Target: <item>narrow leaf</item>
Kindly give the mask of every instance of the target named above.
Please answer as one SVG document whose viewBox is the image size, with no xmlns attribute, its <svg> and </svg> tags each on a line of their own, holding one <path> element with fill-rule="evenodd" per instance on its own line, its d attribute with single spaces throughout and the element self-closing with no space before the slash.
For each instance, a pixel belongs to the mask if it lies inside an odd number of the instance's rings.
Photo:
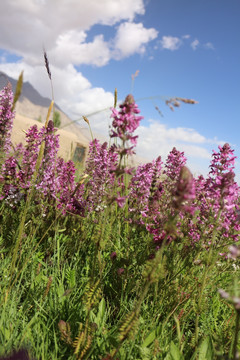
<svg viewBox="0 0 240 360">
<path fill-rule="evenodd" d="M 142 345 L 143 349 L 145 347 L 147 347 L 152 344 L 152 343 L 155 339 L 156 338 L 156 334 L 155 329 L 152 331 L 151 331 L 144 341 Z"/>
<path fill-rule="evenodd" d="M 182 360 L 183 358 L 181 353 L 178 347 L 172 342 L 171 341 L 170 348 L 170 354 L 173 360 Z"/>
<path fill-rule="evenodd" d="M 199 351 L 199 360 L 209 360 L 213 359 L 213 352 L 212 343 L 210 338 L 208 335 L 208 337 L 204 339 L 204 341 L 200 344 Z"/>
</svg>

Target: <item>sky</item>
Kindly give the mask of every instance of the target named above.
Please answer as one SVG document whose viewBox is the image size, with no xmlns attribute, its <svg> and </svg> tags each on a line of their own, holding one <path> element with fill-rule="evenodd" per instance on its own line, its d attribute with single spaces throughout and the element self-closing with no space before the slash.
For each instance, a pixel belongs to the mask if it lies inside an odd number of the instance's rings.
<svg viewBox="0 0 240 360">
<path fill-rule="evenodd" d="M 191 170 L 195 175 L 208 174 L 212 151 L 227 142 L 233 147 L 236 156 L 240 159 L 240 126 L 238 105 L 240 93 L 240 48 L 239 44 L 240 26 L 240 0 L 68 0 L 0 0 L 0 70 L 17 79 L 21 71 L 24 70 L 24 80 L 30 82 L 43 96 L 51 98 L 51 86 L 44 65 L 43 48 L 47 51 L 52 75 L 55 102 L 74 120 L 79 120 L 82 125 L 81 115 L 88 116 L 93 132 L 108 134 L 110 122 L 110 109 L 114 102 L 113 91 L 117 87 L 119 103 L 129 94 L 132 93 L 144 118 L 137 132 L 139 136 L 136 154 L 150 160 L 160 155 L 164 160 L 173 147 L 185 152 Z M 172 111 L 164 102 L 171 97 L 194 99 L 199 103 L 192 105 L 183 103 Z M 236 175 L 240 180 L 240 160 L 236 161 Z"/>
</svg>

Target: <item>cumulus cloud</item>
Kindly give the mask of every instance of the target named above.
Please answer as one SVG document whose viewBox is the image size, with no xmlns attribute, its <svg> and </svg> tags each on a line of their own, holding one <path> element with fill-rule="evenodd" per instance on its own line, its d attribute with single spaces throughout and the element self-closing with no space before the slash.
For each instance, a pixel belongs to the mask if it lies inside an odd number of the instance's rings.
<svg viewBox="0 0 240 360">
<path fill-rule="evenodd" d="M 196 50 L 200 43 L 198 39 L 195 39 L 191 44 L 192 49 L 195 50 Z"/>
<path fill-rule="evenodd" d="M 213 44 L 211 42 L 207 42 L 207 43 L 201 45 L 200 41 L 197 39 L 195 39 L 190 45 L 194 51 L 199 47 L 201 46 L 203 48 L 213 50 L 215 49 Z"/>
<path fill-rule="evenodd" d="M 192 150 L 196 148 L 195 154 L 200 149 L 204 149 L 200 146 L 191 144 L 203 144 L 207 142 L 207 139 L 196 131 L 196 130 L 189 128 L 178 127 L 174 128 L 169 128 L 165 125 L 159 122 L 151 120 L 149 127 L 144 126 L 140 126 L 138 130 L 139 138 L 139 145 L 141 152 L 144 151 L 148 156 L 153 157 L 157 156 L 157 152 L 160 150 L 161 154 L 165 156 L 170 151 L 173 146 L 177 146 L 177 144 L 183 148 L 188 149 L 188 153 L 191 154 Z M 198 153 L 199 157 L 209 158 L 209 154 L 204 151 Z"/>
<path fill-rule="evenodd" d="M 148 42 L 154 39 L 158 32 L 154 29 L 147 29 L 140 23 L 134 23 L 135 15 L 144 15 L 144 0 L 106 0 L 102 1 L 96 0 L 23 0 L 19 1 L 11 0 L 6 2 L 0 0 L 0 49 L 19 56 L 20 60 L 14 63 L 8 63 L 6 56 L 2 55 L 1 60 L 1 70 L 16 79 L 19 75 L 20 71 L 24 70 L 24 80 L 29 82 L 44 96 L 51 97 L 50 85 L 43 64 L 43 45 L 47 51 L 53 77 L 55 102 L 69 115 L 75 117 L 88 113 L 95 112 L 113 104 L 113 95 L 100 87 L 94 88 L 90 82 L 74 67 L 83 64 L 98 66 L 104 66 L 112 59 L 122 58 L 137 53 L 143 53 Z M 109 26 L 118 25 L 111 29 L 110 39 L 106 41 L 101 33 L 88 40 L 88 31 L 95 25 Z"/>
<path fill-rule="evenodd" d="M 122 58 L 131 55 L 135 53 L 145 53 L 145 44 L 157 37 L 158 33 L 154 28 L 146 29 L 142 23 L 136 23 L 126 22 L 121 24 L 118 28 L 116 36 L 114 43 L 115 51 L 115 58 Z"/>
<path fill-rule="evenodd" d="M 104 7 L 102 2 L 97 0 L 90 0 L 86 2 L 85 0 L 51 0 L 47 1 L 41 0 L 22 0 L 20 1 L 10 0 L 6 2 L 0 1 L 0 28 L 1 32 L 0 47 L 21 57 L 29 64 L 36 65 L 40 65 L 42 60 L 41 56 L 43 45 L 52 57 L 54 65 L 64 66 L 70 63 L 77 65 L 84 64 L 103 66 L 107 64 L 111 58 L 115 58 L 116 52 L 113 48 L 116 41 L 118 50 L 122 57 L 131 55 L 135 52 L 139 53 L 144 51 L 144 45 L 149 41 L 157 36 L 156 29 L 145 29 L 142 24 L 134 24 L 133 21 L 136 15 L 143 14 L 145 12 L 143 0 L 104 0 Z M 126 22 L 120 25 L 117 31 L 116 39 L 114 37 L 109 41 L 105 41 L 102 34 L 96 35 L 92 41 L 87 41 L 87 32 L 95 25 L 112 25 L 117 24 L 122 21 Z M 123 49 L 122 40 L 124 40 L 124 30 L 130 31 L 130 38 L 136 35 L 136 44 L 132 44 L 128 40 L 126 52 Z"/>
<path fill-rule="evenodd" d="M 57 39 L 55 47 L 48 53 L 52 58 L 54 63 L 60 66 L 63 66 L 69 63 L 76 65 L 86 64 L 90 65 L 103 66 L 109 62 L 110 58 L 110 51 L 108 43 L 104 41 L 103 35 L 99 35 L 95 36 L 92 42 L 85 42 L 87 35 L 85 31 L 81 31 L 72 30 L 60 35 Z"/>
<path fill-rule="evenodd" d="M 170 51 L 178 50 L 182 43 L 181 39 L 177 37 L 167 36 L 163 36 L 161 41 L 161 45 L 163 49 L 172 50 Z"/>
<path fill-rule="evenodd" d="M 86 115 L 103 109 L 107 107 L 110 108 L 113 104 L 113 94 L 104 90 L 103 88 L 97 87 L 92 87 L 91 83 L 79 72 L 75 69 L 73 65 L 69 64 L 62 68 L 51 66 L 51 70 L 54 90 L 54 97 L 57 104 L 73 119 L 80 118 L 81 115 Z M 48 77 L 44 66 L 32 66 L 22 61 L 17 63 L 6 63 L 1 65 L 1 70 L 13 78 L 17 78 L 22 70 L 24 70 L 24 81 L 28 81 L 39 91 L 42 96 L 46 96 L 51 98 L 51 89 Z"/>
<path fill-rule="evenodd" d="M 144 14 L 144 5 L 143 0 L 104 0 L 104 2 L 97 0 L 50 0 L 48 1 L 24 0 L 19 1 L 11 0 L 0 2 L 0 24 L 1 30 L 0 47 L 9 51 L 13 51 L 22 56 L 31 60 L 36 57 L 41 53 L 43 42 L 48 50 L 52 50 L 56 45 L 57 40 L 59 40 L 59 36 L 63 36 L 74 30 L 78 32 L 87 31 L 95 24 L 108 25 L 113 25 L 124 20 L 132 21 L 137 14 Z"/>
<path fill-rule="evenodd" d="M 189 128 L 177 127 L 175 128 L 167 126 L 157 121 L 151 120 L 150 122 L 150 126 L 145 126 L 141 125 L 137 131 L 139 135 L 137 149 L 137 155 L 145 158 L 152 159 L 160 155 L 161 155 L 164 161 L 174 146 L 179 150 L 184 152 L 191 166 L 191 170 L 196 173 L 202 173 L 206 174 L 206 169 L 208 168 L 212 153 L 207 149 L 210 143 L 213 148 L 218 144 L 222 144 L 223 142 L 216 139 L 208 139 L 193 129 Z M 194 165 L 201 163 L 200 167 Z"/>
</svg>

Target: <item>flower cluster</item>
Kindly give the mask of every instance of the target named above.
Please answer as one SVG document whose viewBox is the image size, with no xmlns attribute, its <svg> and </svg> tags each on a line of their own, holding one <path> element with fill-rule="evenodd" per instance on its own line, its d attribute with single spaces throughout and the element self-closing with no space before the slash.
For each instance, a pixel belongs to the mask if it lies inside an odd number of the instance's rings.
<svg viewBox="0 0 240 360">
<path fill-rule="evenodd" d="M 161 189 L 158 183 L 160 177 L 162 164 L 161 156 L 149 163 L 143 165 L 139 165 L 129 184 L 129 212 L 141 215 L 139 222 L 142 223 L 142 217 L 146 218 L 150 208 L 152 202 L 158 197 L 161 192 Z"/>
<path fill-rule="evenodd" d="M 12 111 L 13 99 L 13 95 L 11 85 L 9 82 L 8 85 L 5 87 L 3 89 L 0 93 L 0 153 L 5 153 L 5 154 L 9 153 L 9 152 L 11 148 L 11 139 L 10 141 L 11 132 L 13 124 L 14 112 Z"/>
<path fill-rule="evenodd" d="M 47 127 L 44 132 L 42 137 L 44 141 L 44 154 L 40 171 L 39 175 L 41 179 L 37 185 L 37 188 L 42 191 L 45 196 L 48 194 L 54 194 L 56 190 L 56 180 L 55 176 L 56 170 L 57 154 L 59 147 L 59 135 L 55 134 L 56 130 L 52 120 L 50 120 Z"/>
<path fill-rule="evenodd" d="M 87 196 L 88 210 L 99 209 L 99 205 L 104 206 L 103 200 L 108 194 L 112 194 L 115 181 L 115 170 L 117 166 L 118 162 L 118 154 L 115 152 L 113 147 L 108 149 L 106 141 L 102 146 L 98 140 L 94 139 L 90 144 L 88 157 L 86 165 L 85 174 L 87 174 L 89 179 L 87 183 Z"/>
<path fill-rule="evenodd" d="M 175 147 L 173 147 L 166 160 L 164 172 L 163 173 L 167 175 L 168 178 L 172 180 L 176 180 L 179 176 L 181 169 L 186 163 L 186 157 L 185 157 L 183 152 L 178 151 Z"/>
<path fill-rule="evenodd" d="M 86 217 L 93 213 L 101 213 L 115 201 L 120 208 L 128 203 L 128 210 L 124 214 L 124 219 L 144 229 L 152 235 L 154 246 L 159 247 L 164 242 L 169 242 L 175 239 L 187 239 L 190 245 L 194 246 L 201 241 L 210 244 L 213 233 L 218 233 L 218 248 L 231 245 L 239 239 L 240 230 L 239 217 L 240 212 L 239 203 L 239 187 L 235 181 L 234 166 L 235 156 L 229 144 L 219 147 L 219 152 L 214 151 L 208 176 L 195 178 L 186 166 L 186 158 L 183 153 L 174 148 L 169 154 L 164 164 L 160 156 L 152 162 L 139 166 L 133 170 L 128 168 L 121 162 L 124 156 L 132 153 L 138 137 L 134 135 L 142 117 L 138 116 L 139 111 L 132 95 L 128 95 L 119 110 L 112 109 L 113 125 L 111 137 L 121 139 L 121 145 L 115 144 L 109 147 L 106 143 L 102 144 L 96 139 L 90 143 L 88 157 L 82 177 L 77 182 L 75 165 L 71 160 L 67 162 L 58 157 L 59 140 L 53 122 L 49 121 L 48 126 L 40 129 L 35 125 L 26 132 L 26 146 L 18 145 L 9 154 L 9 147 L 13 116 L 11 109 L 13 95 L 8 85 L 0 94 L 0 143 L 5 157 L 2 161 L 0 177 L 0 199 L 11 208 L 16 208 L 20 202 L 25 200 L 29 189 L 34 189 L 35 193 L 34 200 L 37 204 L 43 204 L 45 200 L 49 207 L 53 205 L 63 214 L 72 213 Z M 38 159 L 41 159 L 37 177 L 34 176 Z M 42 160 L 39 155 L 40 148 L 44 148 Z"/>
<path fill-rule="evenodd" d="M 133 133 L 139 126 L 140 122 L 143 118 L 142 116 L 138 116 L 135 114 L 139 114 L 139 110 L 132 95 L 131 94 L 126 97 L 124 102 L 120 106 L 120 112 L 116 109 L 112 109 L 112 116 L 113 120 L 112 125 L 113 128 L 110 135 L 112 137 L 116 137 L 122 140 L 122 147 L 117 150 L 121 155 L 130 155 L 134 153 L 133 150 L 134 146 L 136 146 L 138 136 L 134 136 Z M 129 147 L 125 147 L 125 143 L 129 141 L 134 145 Z"/>
<path fill-rule="evenodd" d="M 193 176 L 189 170 L 186 166 L 183 166 L 180 171 L 179 177 L 178 179 L 176 188 L 173 195 L 174 195 L 174 200 L 173 200 L 175 208 L 179 210 L 186 211 L 192 213 L 194 213 L 194 207 L 190 206 L 195 197 L 195 183 L 193 177 Z"/>
</svg>

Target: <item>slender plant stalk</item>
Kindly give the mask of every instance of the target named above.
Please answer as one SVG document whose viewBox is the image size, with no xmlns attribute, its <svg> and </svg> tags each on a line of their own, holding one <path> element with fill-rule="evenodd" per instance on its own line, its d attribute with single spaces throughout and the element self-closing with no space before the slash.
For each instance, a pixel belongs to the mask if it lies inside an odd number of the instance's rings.
<svg viewBox="0 0 240 360">
<path fill-rule="evenodd" d="M 22 71 L 19 76 L 17 83 L 15 92 L 14 97 L 13 103 L 11 111 L 14 111 L 16 104 L 20 96 L 22 91 L 23 79 L 23 71 Z"/>
<path fill-rule="evenodd" d="M 234 336 L 233 351 L 233 360 L 237 360 L 238 358 L 237 352 L 238 338 L 240 327 L 240 310 L 238 310 L 236 311 L 236 315 L 235 332 Z"/>
<path fill-rule="evenodd" d="M 205 266 L 204 272 L 201 285 L 198 303 L 198 307 L 196 316 L 195 325 L 195 346 L 197 346 L 199 341 L 199 322 L 200 314 L 202 309 L 203 293 L 206 285 L 207 277 L 214 264 L 211 264 L 212 260 L 213 252 L 213 248 L 215 245 L 215 240 L 217 233 L 217 227 L 222 213 L 222 209 L 220 208 L 216 219 L 214 228 L 212 238 L 206 265 Z"/>
<path fill-rule="evenodd" d="M 90 123 L 87 117 L 86 116 L 82 116 L 84 121 L 87 123 L 89 128 L 92 140 L 93 142 L 94 139 L 90 124 Z"/>
</svg>

